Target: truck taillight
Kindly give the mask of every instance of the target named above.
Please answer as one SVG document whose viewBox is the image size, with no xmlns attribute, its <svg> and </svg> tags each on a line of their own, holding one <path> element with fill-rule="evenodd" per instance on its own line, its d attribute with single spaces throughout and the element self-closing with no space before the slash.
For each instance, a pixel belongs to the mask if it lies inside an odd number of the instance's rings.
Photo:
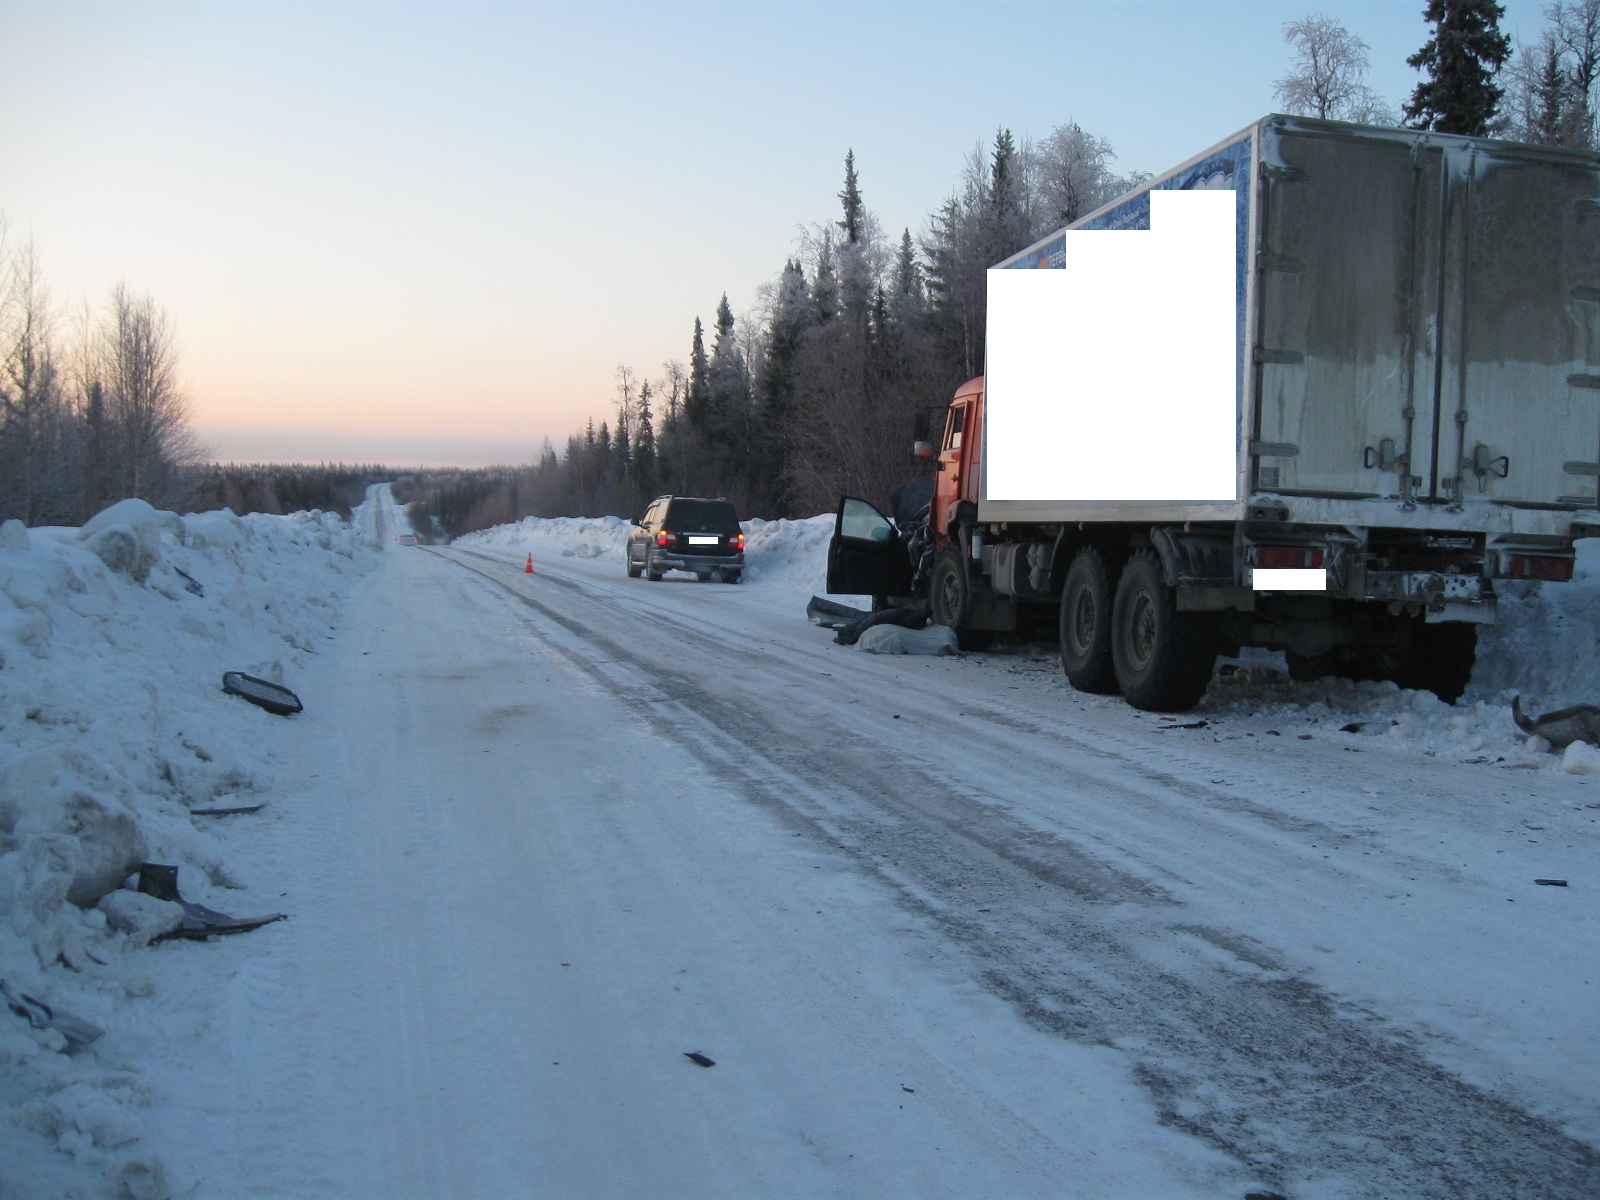
<svg viewBox="0 0 1600 1200">
<path fill-rule="evenodd" d="M 656 540 L 656 544 L 661 547 L 669 547 L 675 545 L 677 539 L 677 535 L 669 531 L 663 530 L 658 532 Z"/>
<path fill-rule="evenodd" d="M 730 548 L 739 551 L 745 550 L 745 535 L 741 532 L 730 536 L 729 541 Z"/>
<path fill-rule="evenodd" d="M 1318 547 L 1261 546 L 1253 546 L 1253 566 L 1272 569 L 1301 569 L 1322 567 L 1323 563 L 1323 551 Z"/>
<path fill-rule="evenodd" d="M 1508 577 L 1563 582 L 1572 580 L 1575 561 L 1570 558 L 1511 554 L 1504 558 L 1504 574 Z"/>
</svg>

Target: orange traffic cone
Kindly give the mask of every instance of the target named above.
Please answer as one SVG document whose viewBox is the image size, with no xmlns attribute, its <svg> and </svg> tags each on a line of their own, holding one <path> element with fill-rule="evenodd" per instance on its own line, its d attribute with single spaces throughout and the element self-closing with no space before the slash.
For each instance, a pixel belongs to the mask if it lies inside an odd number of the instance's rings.
<svg viewBox="0 0 1600 1200">
<path fill-rule="evenodd" d="M 524 573 L 532 574 L 536 573 L 533 564 L 532 556 L 530 551 L 527 557 Z"/>
</svg>

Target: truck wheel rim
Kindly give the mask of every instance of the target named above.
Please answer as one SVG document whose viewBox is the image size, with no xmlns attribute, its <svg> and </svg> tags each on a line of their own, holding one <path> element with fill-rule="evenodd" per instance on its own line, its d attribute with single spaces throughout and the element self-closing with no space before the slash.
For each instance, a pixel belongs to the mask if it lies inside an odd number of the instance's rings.
<svg viewBox="0 0 1600 1200">
<path fill-rule="evenodd" d="M 1093 597 L 1085 591 L 1079 594 L 1073 607 L 1072 619 L 1070 627 L 1075 653 L 1081 655 L 1086 653 L 1092 641 L 1095 629 L 1096 615 Z"/>
<path fill-rule="evenodd" d="M 1141 670 L 1147 667 L 1153 657 L 1156 638 L 1155 606 L 1148 594 L 1141 592 L 1135 599 L 1130 616 L 1130 634 L 1129 643 L 1130 657 L 1135 667 Z"/>
<path fill-rule="evenodd" d="M 941 616 L 947 618 L 946 624 L 954 625 L 958 617 L 960 602 L 960 589 L 959 582 L 953 572 L 947 574 L 942 582 L 940 592 L 941 610 Z"/>
</svg>

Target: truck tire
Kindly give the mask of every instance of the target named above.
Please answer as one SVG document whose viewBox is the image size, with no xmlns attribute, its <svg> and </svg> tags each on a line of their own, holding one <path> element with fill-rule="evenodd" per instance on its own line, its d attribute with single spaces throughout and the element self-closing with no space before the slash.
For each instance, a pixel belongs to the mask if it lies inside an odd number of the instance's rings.
<svg viewBox="0 0 1600 1200">
<path fill-rule="evenodd" d="M 963 650 L 982 650 L 992 643 L 990 632 L 968 629 L 972 604 L 972 583 L 965 563 L 959 551 L 952 547 L 941 553 L 932 570 L 929 595 L 931 624 L 949 626 L 956 631 L 959 645 Z"/>
<path fill-rule="evenodd" d="M 1064 670 L 1070 684 L 1078 691 L 1096 694 L 1108 694 L 1117 691 L 1117 681 L 1112 656 L 1111 620 L 1113 591 L 1105 564 L 1098 550 L 1086 546 L 1078 552 L 1069 569 L 1063 590 L 1059 620 L 1060 653 Z"/>
<path fill-rule="evenodd" d="M 1152 551 L 1142 549 L 1129 560 L 1119 579 L 1112 610 L 1112 657 L 1118 686 L 1129 703 L 1141 711 L 1178 712 L 1192 708 L 1203 696 L 1213 674 L 1217 650 L 1216 625 L 1210 614 L 1177 612 L 1174 590 L 1166 585 L 1159 562 Z"/>
<path fill-rule="evenodd" d="M 638 578 L 642 572 L 642 567 L 634 563 L 630 556 L 626 561 L 626 570 L 628 578 Z"/>
<path fill-rule="evenodd" d="M 655 582 L 661 581 L 662 577 L 662 572 L 655 567 L 650 551 L 646 549 L 643 565 L 645 577 L 648 581 Z"/>
</svg>

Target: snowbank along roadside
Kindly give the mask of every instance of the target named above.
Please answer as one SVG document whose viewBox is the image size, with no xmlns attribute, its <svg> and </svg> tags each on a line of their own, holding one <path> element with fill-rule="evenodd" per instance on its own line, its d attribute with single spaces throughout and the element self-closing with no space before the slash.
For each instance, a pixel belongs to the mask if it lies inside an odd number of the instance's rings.
<svg viewBox="0 0 1600 1200">
<path fill-rule="evenodd" d="M 223 671 L 235 670 L 294 686 L 294 676 L 332 633 L 343 598 L 376 560 L 370 540 L 333 513 L 237 517 L 227 510 L 183 517 L 128 499 L 100 513 L 82 528 L 26 528 L 14 520 L 0 528 L 0 976 L 10 990 L 97 1025 L 106 1033 L 87 1046 L 72 1046 L 61 1031 L 0 1010 L 0 1196 L 123 1195 L 165 1197 L 186 1187 L 169 1163 L 141 1149 L 142 1109 L 158 1102 L 164 1085 L 131 1047 L 130 1031 L 147 1022 L 140 1010 L 161 988 L 161 955 L 182 952 L 176 943 L 158 944 L 183 916 L 181 906 L 134 891 L 131 875 L 146 861 L 177 865 L 182 897 L 239 916 L 272 911 L 270 881 L 243 877 L 229 865 L 227 821 L 195 810 L 246 806 L 262 780 L 268 724 L 282 720 L 220 690 Z"/>
</svg>

